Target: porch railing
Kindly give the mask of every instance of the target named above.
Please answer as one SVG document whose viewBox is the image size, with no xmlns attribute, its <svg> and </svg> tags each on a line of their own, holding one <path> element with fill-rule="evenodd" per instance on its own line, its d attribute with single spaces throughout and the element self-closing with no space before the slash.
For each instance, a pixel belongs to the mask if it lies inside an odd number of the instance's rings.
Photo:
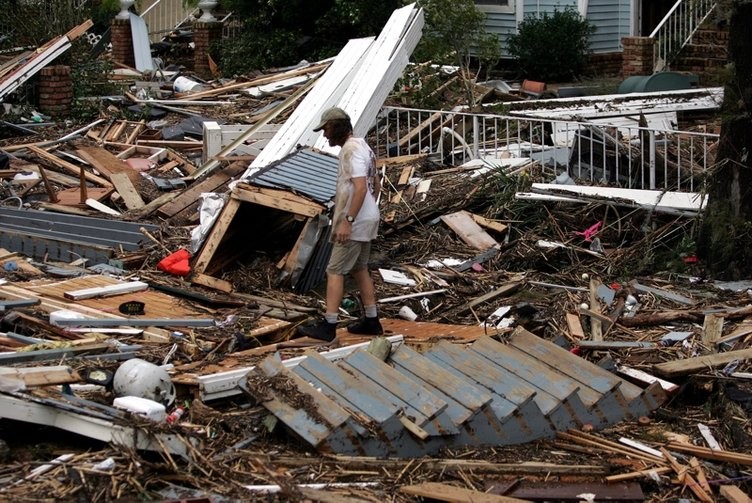
<svg viewBox="0 0 752 503">
<path fill-rule="evenodd" d="M 160 41 L 164 36 L 189 19 L 198 9 L 194 7 L 184 7 L 182 0 L 147 0 L 140 15 L 144 20 L 149 28 L 149 38 L 152 43 Z"/>
<path fill-rule="evenodd" d="M 681 50 L 690 40 L 699 27 L 705 21 L 716 6 L 716 0 L 678 0 L 649 36 L 656 41 L 654 49 L 654 72 L 668 70 Z"/>
<path fill-rule="evenodd" d="M 600 123 L 563 121 L 494 115 L 425 110 L 385 106 L 369 139 L 381 158 L 420 153 L 427 153 L 449 166 L 456 166 L 477 158 L 484 166 L 511 174 L 530 164 L 530 160 L 539 162 L 553 177 L 566 171 L 573 179 L 625 188 L 694 192 L 701 188 L 703 175 L 715 161 L 712 147 L 718 140 L 718 135 L 712 134 Z"/>
</svg>

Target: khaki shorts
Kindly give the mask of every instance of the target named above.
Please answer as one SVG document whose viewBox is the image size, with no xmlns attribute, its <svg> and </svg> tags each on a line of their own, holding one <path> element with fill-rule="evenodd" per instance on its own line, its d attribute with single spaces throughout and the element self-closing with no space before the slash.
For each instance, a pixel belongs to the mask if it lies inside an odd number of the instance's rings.
<svg viewBox="0 0 752 503">
<path fill-rule="evenodd" d="M 334 244 L 326 271 L 329 274 L 336 274 L 345 275 L 352 272 L 367 268 L 371 247 L 371 242 L 349 241 L 344 244 Z"/>
</svg>

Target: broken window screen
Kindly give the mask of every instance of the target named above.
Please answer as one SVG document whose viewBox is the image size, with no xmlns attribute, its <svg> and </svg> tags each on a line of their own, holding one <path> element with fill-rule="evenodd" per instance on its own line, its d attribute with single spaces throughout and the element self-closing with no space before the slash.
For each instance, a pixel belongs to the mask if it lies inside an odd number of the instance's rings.
<svg viewBox="0 0 752 503">
<path fill-rule="evenodd" d="M 479 10 L 485 12 L 498 12 L 509 13 L 514 12 L 514 0 L 475 0 L 475 3 Z"/>
</svg>

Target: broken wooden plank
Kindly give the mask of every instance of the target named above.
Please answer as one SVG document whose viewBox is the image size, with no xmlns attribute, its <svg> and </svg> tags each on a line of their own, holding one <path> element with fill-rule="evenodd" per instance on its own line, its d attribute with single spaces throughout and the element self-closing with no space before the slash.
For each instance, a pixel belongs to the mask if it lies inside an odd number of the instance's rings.
<svg viewBox="0 0 752 503">
<path fill-rule="evenodd" d="M 737 359 L 742 360 L 752 358 L 752 348 L 737 350 L 711 355 L 707 355 L 655 364 L 652 368 L 659 374 L 670 377 L 675 376 L 680 376 L 712 369 L 725 365 Z"/>
<path fill-rule="evenodd" d="M 628 283 L 638 292 L 645 293 L 649 293 L 653 295 L 679 303 L 691 306 L 695 304 L 694 300 L 682 295 L 663 289 L 645 286 L 634 280 L 633 280 Z"/>
<path fill-rule="evenodd" d="M 404 486 L 400 487 L 400 492 L 407 495 L 427 498 L 434 500 L 461 503 L 521 503 L 526 500 L 486 493 L 437 482 L 426 482 L 421 484 Z"/>
<path fill-rule="evenodd" d="M 231 195 L 232 197 L 242 201 L 277 209 L 288 212 L 309 217 L 313 217 L 323 213 L 326 209 L 323 205 L 289 191 L 252 186 L 240 183 L 236 186 Z"/>
<path fill-rule="evenodd" d="M 667 448 L 672 450 L 691 454 L 700 458 L 715 461 L 719 461 L 733 463 L 748 466 L 752 466 L 752 455 L 748 454 L 740 453 L 729 451 L 719 451 L 707 447 L 697 446 L 689 444 L 677 442 L 669 442 Z"/>
<path fill-rule="evenodd" d="M 32 387 L 74 383 L 83 381 L 81 377 L 75 370 L 68 366 L 62 365 L 57 366 L 12 368 L 13 367 L 0 367 L 0 378 L 9 378 L 16 379 L 23 382 L 28 387 Z"/>
<path fill-rule="evenodd" d="M 572 338 L 579 340 L 585 339 L 585 335 L 584 330 L 581 323 L 579 315 L 574 313 L 566 313 L 565 316 L 569 332 Z"/>
<path fill-rule="evenodd" d="M 471 213 L 472 219 L 482 227 L 492 230 L 499 233 L 504 233 L 508 229 L 507 225 L 497 221 L 486 218 L 477 214 Z"/>
<path fill-rule="evenodd" d="M 454 230 L 463 242 L 481 251 L 484 251 L 494 247 L 499 247 L 498 243 L 476 223 L 467 211 L 459 211 L 454 213 L 443 215 L 440 217 L 443 222 L 453 230 Z"/>
<path fill-rule="evenodd" d="M 74 176 L 79 176 L 82 170 L 82 168 L 67 162 L 52 154 L 36 146 L 32 145 L 27 148 L 39 157 L 54 165 L 67 171 Z M 110 187 L 111 185 L 107 180 L 84 170 L 85 179 L 102 187 Z"/>
<path fill-rule="evenodd" d="M 722 497 L 723 497 L 731 503 L 752 503 L 752 498 L 746 493 L 736 486 L 728 485 L 722 485 L 720 488 L 720 493 Z"/>
<path fill-rule="evenodd" d="M 71 291 L 64 294 L 65 298 L 76 300 L 98 297 L 102 297 L 118 295 L 146 290 L 150 286 L 146 283 L 141 281 L 132 281 L 130 282 L 110 285 L 102 287 L 96 287 Z"/>
<path fill-rule="evenodd" d="M 481 304 L 488 302 L 497 298 L 510 295 L 518 290 L 523 285 L 522 281 L 512 281 L 514 282 L 507 283 L 485 294 L 470 301 L 458 311 L 458 315 L 464 313 Z"/>
<path fill-rule="evenodd" d="M 119 194 L 122 198 L 123 202 L 128 210 L 135 210 L 141 208 L 145 204 L 138 191 L 126 173 L 114 173 L 110 176 L 110 180 Z"/>
<path fill-rule="evenodd" d="M 601 317 L 601 307 L 598 295 L 597 294 L 598 288 L 601 284 L 601 282 L 595 278 L 591 278 L 589 284 L 589 300 L 590 304 L 588 314 L 591 319 L 591 335 L 590 339 L 597 342 L 603 340 L 603 329 L 602 324 L 604 320 Z"/>
<path fill-rule="evenodd" d="M 714 503 L 712 496 L 708 495 L 696 480 L 688 472 L 688 468 L 682 465 L 662 446 L 660 450 L 676 473 L 680 482 L 685 485 L 702 501 L 706 503 Z"/>
<path fill-rule="evenodd" d="M 708 345 L 714 353 L 716 349 L 715 345 L 722 335 L 724 322 L 724 317 L 721 315 L 711 314 L 707 314 L 704 319 L 702 334 L 702 341 Z"/>
<path fill-rule="evenodd" d="M 679 386 L 671 382 L 661 379 L 641 370 L 622 365 L 617 365 L 617 372 L 632 379 L 636 380 L 644 384 L 646 387 L 656 382 L 660 385 L 662 389 L 668 393 L 672 393 L 678 390 Z"/>
<path fill-rule="evenodd" d="M 194 208 L 202 193 L 207 192 L 216 192 L 222 187 L 235 177 L 243 173 L 246 167 L 240 163 L 233 163 L 218 170 L 205 178 L 190 185 L 188 189 L 181 192 L 176 192 L 168 195 L 172 195 L 171 200 L 164 202 L 155 209 L 158 214 L 166 218 L 171 218 L 179 214 L 184 211 Z"/>
</svg>

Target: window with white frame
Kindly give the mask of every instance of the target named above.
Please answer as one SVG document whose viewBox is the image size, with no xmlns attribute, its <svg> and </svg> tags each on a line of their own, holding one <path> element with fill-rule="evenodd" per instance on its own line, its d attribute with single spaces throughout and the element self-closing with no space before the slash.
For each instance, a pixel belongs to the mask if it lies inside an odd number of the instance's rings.
<svg viewBox="0 0 752 503">
<path fill-rule="evenodd" d="M 475 0 L 476 7 L 482 12 L 491 13 L 513 13 L 515 9 L 515 0 Z"/>
</svg>

